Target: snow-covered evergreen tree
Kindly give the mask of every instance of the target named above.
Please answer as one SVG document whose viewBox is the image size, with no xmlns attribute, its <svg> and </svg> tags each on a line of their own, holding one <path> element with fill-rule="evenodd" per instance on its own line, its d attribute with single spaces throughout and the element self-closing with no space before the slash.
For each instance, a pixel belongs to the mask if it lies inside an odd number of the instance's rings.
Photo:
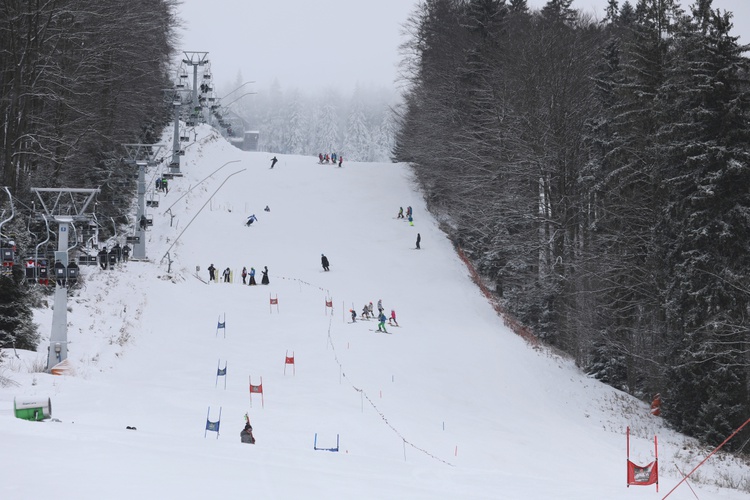
<svg viewBox="0 0 750 500">
<path fill-rule="evenodd" d="M 339 127 L 339 119 L 337 107 L 338 98 L 335 92 L 328 91 L 319 110 L 319 114 L 315 115 L 315 143 L 317 152 L 327 153 L 340 152 Z"/>
<path fill-rule="evenodd" d="M 307 117 L 305 116 L 304 107 L 299 90 L 293 90 L 287 102 L 286 108 L 285 125 L 285 134 L 286 142 L 284 152 L 291 154 L 302 154 L 309 153 L 309 130 L 307 126 Z"/>
<path fill-rule="evenodd" d="M 357 161 L 371 161 L 372 157 L 371 153 L 372 139 L 366 123 L 361 95 L 358 86 L 355 90 L 349 110 L 343 149 L 348 160 Z"/>
</svg>

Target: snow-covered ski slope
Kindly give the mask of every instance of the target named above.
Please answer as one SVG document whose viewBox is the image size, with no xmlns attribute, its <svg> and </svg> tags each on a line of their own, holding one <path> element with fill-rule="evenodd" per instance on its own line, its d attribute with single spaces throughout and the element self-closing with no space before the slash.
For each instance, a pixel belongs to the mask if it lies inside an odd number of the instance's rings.
<svg viewBox="0 0 750 500">
<path fill-rule="evenodd" d="M 131 262 L 111 272 L 85 268 L 86 285 L 69 299 L 69 358 L 77 373 L 57 377 L 33 371 L 44 363 L 52 313 L 48 307 L 36 315 L 43 337 L 39 353 L 7 353 L 2 375 L 16 383 L 0 390 L 0 499 L 25 498 L 31 491 L 61 499 L 205 498 L 512 499 L 658 499 L 680 480 L 675 465 L 689 472 L 704 452 L 648 414 L 647 406 L 580 373 L 571 362 L 544 349 L 534 348 L 509 331 L 469 278 L 467 270 L 425 207 L 406 165 L 344 162 L 343 168 L 318 164 L 314 157 L 282 156 L 270 170 L 270 154 L 241 152 L 204 125 L 182 159 L 183 178 L 171 180 L 169 195 L 162 195 L 148 237 L 148 262 Z M 750 499 L 750 494 L 716 487 L 710 483 L 742 483 L 750 474 L 733 460 L 713 458 L 691 485 L 701 499 Z M 632 428 L 631 459 L 645 464 L 653 459 L 653 435 L 659 435 L 660 496 L 653 487 L 626 487 L 626 426 Z M 388 315 L 395 308 L 400 327 L 387 327 L 391 335 L 375 333 L 376 321 L 350 323 L 348 310 L 381 299 Z M 51 397 L 54 422 L 34 423 L 13 418 L 13 397 Z M 270 286 L 241 286 L 242 267 L 269 268 Z M 234 284 L 203 283 L 212 262 L 220 273 L 228 266 L 234 271 Z M 251 417 L 257 445 L 240 444 L 245 412 Z M 220 435 L 204 432 L 208 406 L 215 421 L 221 411 Z M 414 226 L 395 218 L 400 206 L 414 208 Z M 696 498 L 685 484 L 669 498 Z M 332 448 L 340 438 L 339 453 L 312 449 L 316 432 L 318 447 Z M 265 392 L 249 397 L 249 378 Z M 321 253 L 329 257 L 331 272 L 322 272 Z M 227 363 L 226 385 L 215 373 Z M 248 228 L 242 224 L 253 212 L 259 220 Z M 285 365 L 285 356 L 294 354 L 295 366 Z M 226 328 L 217 331 L 217 321 L 226 317 Z M 418 231 L 423 249 L 414 249 Z"/>
</svg>

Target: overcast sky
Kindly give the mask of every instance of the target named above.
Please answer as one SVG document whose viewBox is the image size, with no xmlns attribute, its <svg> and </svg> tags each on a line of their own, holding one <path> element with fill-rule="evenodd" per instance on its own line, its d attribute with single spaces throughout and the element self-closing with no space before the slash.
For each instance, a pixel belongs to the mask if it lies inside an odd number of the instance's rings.
<svg viewBox="0 0 750 500">
<path fill-rule="evenodd" d="M 349 92 L 357 84 L 393 87 L 397 76 L 402 25 L 419 0 L 203 0 L 184 0 L 179 13 L 183 23 L 181 50 L 207 52 L 214 78 L 219 83 L 235 81 L 240 71 L 244 81 L 256 80 L 256 89 L 266 88 L 274 79 L 278 79 L 283 89 L 294 87 L 309 90 L 332 86 Z M 740 43 L 750 43 L 750 0 L 713 0 L 714 7 L 734 12 L 735 34 L 741 36 Z M 603 18 L 607 0 L 574 0 L 574 7 Z M 539 9 L 547 0 L 529 0 L 529 5 Z M 694 2 L 682 0 L 681 4 L 686 7 Z"/>
</svg>

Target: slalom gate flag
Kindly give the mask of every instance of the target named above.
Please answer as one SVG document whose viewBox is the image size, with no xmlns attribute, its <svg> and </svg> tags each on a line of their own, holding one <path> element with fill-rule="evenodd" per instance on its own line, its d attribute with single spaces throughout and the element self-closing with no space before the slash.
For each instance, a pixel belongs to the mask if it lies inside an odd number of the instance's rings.
<svg viewBox="0 0 750 500">
<path fill-rule="evenodd" d="M 628 476 L 627 480 L 629 485 L 650 485 L 658 483 L 658 462 L 654 461 L 644 466 L 640 466 L 628 460 Z"/>
</svg>

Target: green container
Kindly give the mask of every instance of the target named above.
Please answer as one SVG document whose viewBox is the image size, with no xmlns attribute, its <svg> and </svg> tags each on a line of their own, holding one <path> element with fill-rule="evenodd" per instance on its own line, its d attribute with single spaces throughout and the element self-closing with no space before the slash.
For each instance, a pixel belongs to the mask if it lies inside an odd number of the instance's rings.
<svg viewBox="0 0 750 500">
<path fill-rule="evenodd" d="M 51 417 L 51 398 L 14 398 L 14 411 L 17 418 L 33 421 L 40 421 Z"/>
</svg>

